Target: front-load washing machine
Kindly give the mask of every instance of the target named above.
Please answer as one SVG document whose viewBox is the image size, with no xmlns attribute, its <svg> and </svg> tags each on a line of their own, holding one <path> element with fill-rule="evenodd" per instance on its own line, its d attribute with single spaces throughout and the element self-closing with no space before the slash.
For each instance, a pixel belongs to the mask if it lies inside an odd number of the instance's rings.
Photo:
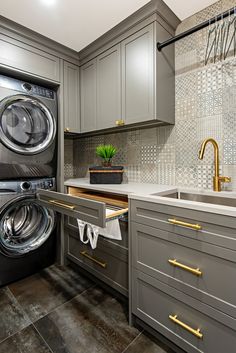
<svg viewBox="0 0 236 353">
<path fill-rule="evenodd" d="M 55 180 L 52 178 L 27 181 L 12 181 L 0 182 L 0 286 L 2 286 L 32 274 L 43 268 L 48 266 L 55 262 L 56 252 L 56 230 L 56 217 L 53 211 L 41 205 L 37 198 L 37 188 L 44 189 L 55 190 Z"/>
<path fill-rule="evenodd" d="M 0 75 L 0 180 L 32 178 L 54 177 L 56 173 L 57 158 L 56 149 L 57 113 L 57 96 L 54 90 L 32 84 L 12 78 Z"/>
</svg>

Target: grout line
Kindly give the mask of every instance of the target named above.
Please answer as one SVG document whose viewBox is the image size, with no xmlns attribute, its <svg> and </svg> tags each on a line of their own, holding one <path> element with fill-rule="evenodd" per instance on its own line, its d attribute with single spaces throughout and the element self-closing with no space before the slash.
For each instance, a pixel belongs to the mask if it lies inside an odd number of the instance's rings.
<svg viewBox="0 0 236 353">
<path fill-rule="evenodd" d="M 29 321 L 31 325 L 32 321 L 28 315 L 25 311 L 21 304 L 20 303 L 17 299 L 13 292 L 12 291 L 9 287 L 7 287 L 10 292 L 14 298 L 15 300 L 18 304 L 24 314 Z"/>
<path fill-rule="evenodd" d="M 80 296 L 90 289 L 96 287 L 96 284 L 95 284 L 91 286 L 86 289 L 85 289 L 80 293 L 79 293 L 75 296 L 67 301 L 63 303 L 62 303 L 47 313 L 41 317 L 33 321 L 31 321 L 32 323 L 33 324 L 40 320 L 44 318 L 61 307 L 66 304 L 70 302 L 74 299 Z"/>
<path fill-rule="evenodd" d="M 22 311 L 25 317 L 28 321 L 26 325 L 13 333 L 8 336 L 2 340 L 1 339 L 0 344 L 7 340 L 9 338 L 10 338 L 19 333 L 31 325 L 32 325 L 32 322 L 25 311 L 16 298 L 8 286 L 3 288 L 7 288 L 11 294 L 14 298 L 14 299 L 17 303 Z"/>
<path fill-rule="evenodd" d="M 129 344 L 121 353 L 125 353 L 130 346 L 141 336 L 144 331 L 143 329 Z"/>
<path fill-rule="evenodd" d="M 41 319 L 45 317 L 62 306 L 71 301 L 75 298 L 81 295 L 87 291 L 88 290 L 97 286 L 98 285 L 94 284 L 89 287 L 69 300 L 59 305 L 55 308 L 50 311 L 49 312 L 38 319 L 34 321 L 31 320 L 28 315 L 24 310 L 23 308 L 14 295 L 11 290 L 8 286 L 6 287 L 10 292 L 19 306 L 29 322 L 28 321 L 27 325 L 13 333 L 2 340 L 1 339 L 0 344 L 7 340 L 8 339 L 19 333 L 25 329 L 30 326 L 32 326 L 38 331 L 34 324 Z M 52 353 L 54 353 L 53 350 Z M 40 335 L 41 337 L 41 334 Z"/>
<path fill-rule="evenodd" d="M 42 335 L 34 324 L 33 322 L 32 325 L 38 334 L 49 349 L 51 353 L 55 353 L 54 352 L 50 346 L 44 338 L 43 335 Z"/>
</svg>

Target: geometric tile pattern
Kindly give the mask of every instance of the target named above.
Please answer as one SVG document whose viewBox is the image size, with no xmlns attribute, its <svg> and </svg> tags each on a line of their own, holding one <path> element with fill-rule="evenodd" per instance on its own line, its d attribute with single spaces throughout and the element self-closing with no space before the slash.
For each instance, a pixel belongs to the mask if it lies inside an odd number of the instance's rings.
<svg viewBox="0 0 236 353">
<path fill-rule="evenodd" d="M 125 166 L 124 180 L 153 183 L 168 184 L 174 184 L 185 187 L 212 189 L 213 159 L 213 146 L 207 146 L 204 160 L 200 161 L 198 155 L 200 144 L 205 138 L 212 137 L 217 140 L 220 148 L 220 165 L 225 175 L 232 177 L 232 183 L 224 186 L 236 189 L 236 59 L 231 52 L 225 61 L 218 60 L 214 64 L 211 60 L 206 66 L 204 62 L 206 45 L 209 28 L 203 30 L 181 40 L 175 44 L 176 94 L 175 111 L 175 126 L 156 127 L 145 129 L 137 129 L 129 132 L 115 133 L 83 138 L 68 143 L 65 147 L 65 173 L 68 177 L 72 175 L 79 177 L 88 176 L 88 166 L 101 163 L 95 155 L 95 147 L 101 143 L 113 143 L 118 149 L 118 153 L 112 163 Z M 178 34 L 205 20 L 236 5 L 234 0 L 220 0 L 181 23 L 177 29 Z"/>
</svg>

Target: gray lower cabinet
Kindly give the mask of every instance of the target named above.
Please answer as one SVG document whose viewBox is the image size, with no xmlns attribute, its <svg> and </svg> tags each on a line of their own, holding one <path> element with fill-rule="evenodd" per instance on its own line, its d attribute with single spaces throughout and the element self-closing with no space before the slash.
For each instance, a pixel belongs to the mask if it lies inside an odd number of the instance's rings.
<svg viewBox="0 0 236 353">
<path fill-rule="evenodd" d="M 20 71 L 47 79 L 52 80 L 58 82 L 60 81 L 60 77 L 59 58 L 48 53 L 31 46 L 7 36 L 0 34 L 0 66 L 2 66 Z"/>
<path fill-rule="evenodd" d="M 64 61 L 64 118 L 64 126 L 65 132 L 69 132 L 78 133 L 80 132 L 80 106 L 79 83 L 79 67 L 71 63 Z"/>
<path fill-rule="evenodd" d="M 217 314 L 213 318 L 210 312 L 211 308 L 203 305 L 200 302 L 192 300 L 192 298 L 166 284 L 159 281 L 150 276 L 134 270 L 132 273 L 133 279 L 132 281 L 133 285 L 132 290 L 133 294 L 132 307 L 132 312 L 137 316 L 177 345 L 189 353 L 230 353 L 234 351 L 236 345 L 235 322 L 229 322 L 229 325 L 225 325 Z"/>
<path fill-rule="evenodd" d="M 216 214 L 179 207 L 143 201 L 132 200 L 130 213 L 132 221 L 145 225 L 147 225 L 166 231 L 171 235 L 173 233 L 177 234 L 187 242 L 187 239 L 194 239 L 201 242 L 202 246 L 206 243 L 208 243 L 227 248 L 231 250 L 236 250 L 236 218 L 223 215 Z M 172 220 L 189 223 L 192 227 L 185 227 L 176 225 L 172 223 Z M 201 229 L 197 230 L 193 227 L 200 224 Z"/>
<path fill-rule="evenodd" d="M 96 130 L 97 112 L 97 65 L 96 58 L 83 65 L 80 70 L 80 86 L 81 108 L 81 132 L 87 132 Z"/>
<path fill-rule="evenodd" d="M 79 238 L 78 230 L 76 231 L 68 228 L 66 229 L 67 237 L 67 258 L 71 261 L 82 267 L 85 270 L 92 274 L 100 280 L 104 282 L 108 285 L 122 294 L 126 296 L 128 295 L 128 250 L 121 246 L 100 236 L 98 240 L 98 244 L 96 249 L 92 250 L 90 246 L 82 243 Z"/>
<path fill-rule="evenodd" d="M 155 62 L 156 54 L 155 56 L 156 47 L 155 49 L 154 23 L 153 23 L 139 31 L 122 42 L 122 117 L 125 123 L 128 124 L 143 122 L 155 119 L 155 93 L 156 93 L 154 84 L 155 82 Z"/>
<path fill-rule="evenodd" d="M 131 210 L 130 214 L 131 222 L 130 268 L 132 289 L 131 294 L 131 309 L 133 314 L 156 330 L 164 335 L 189 353 L 219 353 L 223 352 L 231 353 L 236 343 L 236 305 L 235 294 L 236 288 L 234 279 L 236 268 L 236 258 L 235 237 L 236 223 L 233 217 L 216 214 L 180 207 L 136 200 L 131 200 Z"/>
<path fill-rule="evenodd" d="M 116 121 L 121 119 L 121 63 L 120 44 L 118 44 L 97 57 L 97 129 L 101 129 L 110 128 L 116 126 Z"/>
<path fill-rule="evenodd" d="M 204 244 L 195 240 L 188 240 L 184 241 L 179 235 L 144 225 L 132 223 L 133 263 L 133 267 L 161 281 L 166 283 L 187 294 L 235 318 L 236 320 L 236 299 L 235 295 L 236 289 L 236 282 L 231 279 L 234 278 L 236 270 L 236 252 L 210 244 Z M 227 276 L 223 275 L 227 272 Z"/>
</svg>

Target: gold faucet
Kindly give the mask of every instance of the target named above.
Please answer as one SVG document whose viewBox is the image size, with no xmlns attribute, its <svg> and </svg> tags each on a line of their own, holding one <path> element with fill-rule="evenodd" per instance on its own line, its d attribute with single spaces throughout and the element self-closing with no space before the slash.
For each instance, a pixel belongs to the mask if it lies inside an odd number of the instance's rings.
<svg viewBox="0 0 236 353">
<path fill-rule="evenodd" d="M 211 143 L 213 145 L 214 149 L 214 158 L 215 174 L 213 178 L 213 190 L 218 192 L 221 191 L 221 183 L 231 182 L 231 178 L 229 177 L 220 176 L 219 173 L 219 147 L 216 141 L 212 138 L 208 138 L 202 142 L 201 147 L 199 153 L 199 159 L 201 159 L 202 160 L 204 156 L 205 150 L 207 143 Z"/>
</svg>

